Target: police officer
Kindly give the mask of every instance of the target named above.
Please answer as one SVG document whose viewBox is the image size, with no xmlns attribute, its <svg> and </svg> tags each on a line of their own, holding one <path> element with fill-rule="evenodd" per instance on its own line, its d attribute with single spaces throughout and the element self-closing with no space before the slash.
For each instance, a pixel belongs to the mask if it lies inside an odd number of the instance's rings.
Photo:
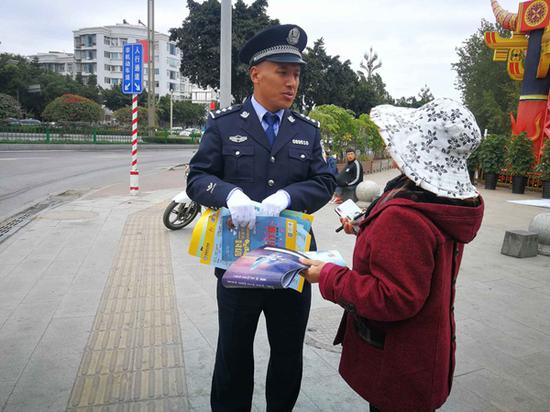
<svg viewBox="0 0 550 412">
<path fill-rule="evenodd" d="M 193 200 L 210 207 L 228 207 L 234 224 L 242 226 L 254 226 L 256 214 L 252 201 L 261 202 L 263 214 L 275 216 L 286 208 L 309 213 L 313 213 L 329 201 L 335 187 L 335 181 L 322 157 L 319 127 L 317 122 L 289 109 L 293 103 L 298 89 L 301 69 L 305 63 L 301 54 L 307 43 L 307 34 L 297 25 L 277 25 L 258 33 L 247 42 L 239 53 L 240 60 L 248 66 L 254 92 L 242 105 L 236 105 L 211 113 L 199 149 L 190 162 L 187 192 Z M 253 342 L 260 313 L 264 313 L 271 350 L 266 383 L 267 411 L 291 411 L 296 401 L 301 386 L 303 341 L 310 308 L 311 294 L 310 284 L 306 284 L 302 293 L 290 290 L 226 289 L 221 285 L 222 270 L 216 268 L 219 333 L 211 396 L 212 411 L 251 411 L 254 380 Z"/>
</svg>

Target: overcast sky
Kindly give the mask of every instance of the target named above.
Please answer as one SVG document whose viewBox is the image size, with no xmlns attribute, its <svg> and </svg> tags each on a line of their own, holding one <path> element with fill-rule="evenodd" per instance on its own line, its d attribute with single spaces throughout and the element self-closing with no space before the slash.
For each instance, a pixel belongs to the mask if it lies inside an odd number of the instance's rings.
<svg viewBox="0 0 550 412">
<path fill-rule="evenodd" d="M 358 69 L 363 55 L 372 46 L 384 64 L 379 71 L 391 95 L 395 97 L 416 95 L 425 84 L 429 86 L 436 97 L 460 97 L 454 86 L 455 76 L 450 64 L 456 61 L 455 48 L 476 31 L 482 18 L 494 21 L 489 0 L 269 0 L 268 14 L 284 23 L 294 23 L 303 27 L 309 35 L 309 46 L 313 45 L 314 40 L 323 37 L 329 54 L 341 56 L 341 60 L 349 59 L 354 69 Z M 125 19 L 134 24 L 139 19 L 147 23 L 147 0 L 0 0 L 0 51 L 26 55 L 53 50 L 73 52 L 72 31 L 79 28 L 120 23 Z M 185 0 L 155 0 L 156 30 L 167 33 L 169 28 L 179 26 L 188 13 Z M 519 0 L 499 0 L 502 6 L 512 12 L 517 12 Z M 252 0 L 245 0 L 248 5 Z"/>
</svg>

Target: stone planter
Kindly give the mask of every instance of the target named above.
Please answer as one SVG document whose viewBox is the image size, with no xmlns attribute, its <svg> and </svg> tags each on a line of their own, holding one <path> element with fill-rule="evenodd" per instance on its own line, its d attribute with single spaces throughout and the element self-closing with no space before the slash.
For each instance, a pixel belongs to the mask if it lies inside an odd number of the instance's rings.
<svg viewBox="0 0 550 412">
<path fill-rule="evenodd" d="M 550 256 L 550 213 L 543 213 L 534 217 L 531 222 L 529 226 L 529 231 L 538 234 L 538 253 L 546 256 Z"/>
</svg>

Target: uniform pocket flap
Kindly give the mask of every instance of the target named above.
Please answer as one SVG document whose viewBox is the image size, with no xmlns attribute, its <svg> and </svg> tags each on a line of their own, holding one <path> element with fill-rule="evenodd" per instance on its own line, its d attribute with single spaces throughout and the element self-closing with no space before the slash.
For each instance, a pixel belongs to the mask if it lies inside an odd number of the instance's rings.
<svg viewBox="0 0 550 412">
<path fill-rule="evenodd" d="M 289 157 L 294 159 L 303 160 L 301 161 L 310 160 L 311 158 L 311 152 L 308 151 L 300 148 L 289 148 Z"/>
<path fill-rule="evenodd" d="M 222 151 L 223 155 L 244 156 L 249 156 L 254 155 L 254 146 L 248 145 L 250 146 L 223 146 Z"/>
</svg>

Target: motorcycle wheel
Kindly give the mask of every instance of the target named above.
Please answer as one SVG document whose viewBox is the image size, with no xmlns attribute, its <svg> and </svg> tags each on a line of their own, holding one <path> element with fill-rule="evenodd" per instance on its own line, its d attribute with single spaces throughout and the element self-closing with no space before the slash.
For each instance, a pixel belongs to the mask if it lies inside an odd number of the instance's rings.
<svg viewBox="0 0 550 412">
<path fill-rule="evenodd" d="M 165 210 L 163 216 L 163 223 L 168 229 L 177 230 L 189 225 L 196 217 L 200 210 L 200 205 L 193 201 L 189 203 L 177 203 L 173 200 Z"/>
</svg>

